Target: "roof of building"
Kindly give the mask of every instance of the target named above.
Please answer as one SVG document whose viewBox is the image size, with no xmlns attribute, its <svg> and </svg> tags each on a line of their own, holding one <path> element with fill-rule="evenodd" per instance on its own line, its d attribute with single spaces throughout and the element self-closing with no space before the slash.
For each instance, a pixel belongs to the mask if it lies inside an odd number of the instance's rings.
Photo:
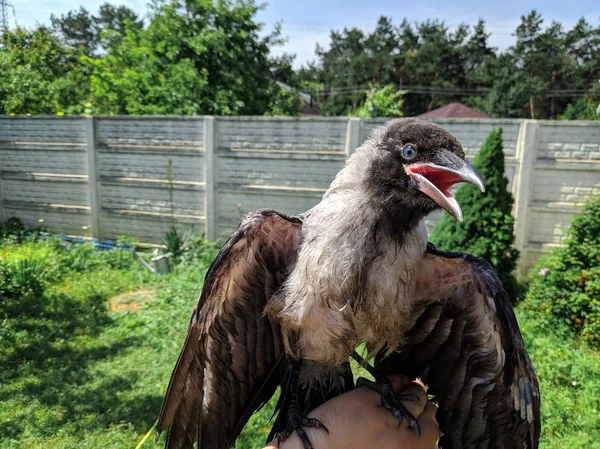
<svg viewBox="0 0 600 449">
<path fill-rule="evenodd" d="M 475 109 L 458 102 L 455 102 L 419 115 L 416 117 L 423 118 L 494 118 L 491 116 Z"/>
</svg>

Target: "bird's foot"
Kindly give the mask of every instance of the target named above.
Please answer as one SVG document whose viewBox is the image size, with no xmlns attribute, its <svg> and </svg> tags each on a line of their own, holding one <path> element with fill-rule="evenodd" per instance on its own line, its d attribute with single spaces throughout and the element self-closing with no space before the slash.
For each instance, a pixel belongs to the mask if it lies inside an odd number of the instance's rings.
<svg viewBox="0 0 600 449">
<path fill-rule="evenodd" d="M 306 427 L 318 428 L 330 433 L 326 426 L 317 419 L 308 417 L 301 413 L 295 404 L 292 404 L 288 409 L 287 414 L 287 425 L 285 429 L 276 435 L 277 446 L 279 447 L 281 442 L 290 435 L 294 430 L 296 432 L 302 442 L 305 449 L 314 449 L 314 448 L 305 430 Z"/>
<path fill-rule="evenodd" d="M 414 428 L 421 436 L 421 429 L 416 419 L 408 409 L 403 405 L 401 401 L 407 401 L 420 402 L 419 397 L 413 394 L 404 394 L 394 392 L 392 383 L 389 379 L 385 378 L 377 382 L 374 382 L 362 377 L 357 380 L 357 388 L 363 386 L 375 391 L 381 396 L 382 406 L 392 414 L 398 421 L 398 428 L 402 423 L 404 418 L 408 419 L 409 427 Z"/>
</svg>

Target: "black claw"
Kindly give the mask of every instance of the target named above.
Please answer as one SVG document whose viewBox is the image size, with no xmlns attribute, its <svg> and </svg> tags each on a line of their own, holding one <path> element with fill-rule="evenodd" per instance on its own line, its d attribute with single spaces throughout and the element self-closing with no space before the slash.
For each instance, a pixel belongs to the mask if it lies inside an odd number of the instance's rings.
<svg viewBox="0 0 600 449">
<path fill-rule="evenodd" d="M 295 429 L 299 437 L 303 444 L 305 449 L 314 449 L 310 440 L 306 434 L 305 430 L 301 427 L 299 427 Z"/>
<path fill-rule="evenodd" d="M 309 418 L 303 415 L 297 410 L 295 406 L 291 406 L 287 413 L 287 425 L 283 432 L 277 433 L 277 446 L 294 431 L 296 432 L 302 442 L 305 449 L 314 449 L 312 444 L 305 431 L 304 427 L 312 427 L 321 429 L 329 433 L 329 429 L 316 418 Z"/>
<path fill-rule="evenodd" d="M 420 403 L 420 399 L 417 395 L 410 393 L 395 393 L 395 396 L 398 400 L 403 401 L 408 401 Z"/>
<path fill-rule="evenodd" d="M 297 433 L 305 449 L 314 449 L 314 448 L 303 427 L 315 427 L 324 430 L 329 434 L 329 429 L 316 418 L 310 418 L 300 415 L 297 411 L 292 409 L 288 413 L 288 424 L 285 430 L 277 435 L 277 445 L 279 446 L 282 440 L 286 439 L 294 430 Z"/>
<path fill-rule="evenodd" d="M 304 428 L 314 427 L 324 430 L 329 434 L 329 429 L 316 418 L 308 418 L 298 407 L 297 390 L 298 392 L 298 374 L 300 366 L 299 361 L 293 361 L 289 367 L 289 381 L 288 386 L 290 394 L 290 401 L 285 412 L 287 420 L 285 429 L 276 435 L 278 448 L 282 441 L 295 431 L 302 442 L 305 449 L 314 449 L 313 445 L 308 437 Z"/>
<path fill-rule="evenodd" d="M 364 378 L 359 378 L 357 382 L 357 387 L 364 386 L 375 391 L 380 394 L 382 403 L 380 405 L 390 412 L 394 418 L 398 419 L 398 427 L 400 427 L 405 417 L 408 421 L 409 425 L 417 431 L 419 436 L 421 436 L 421 429 L 416 419 L 404 405 L 400 402 L 401 400 L 408 401 L 420 402 L 419 397 L 413 394 L 395 393 L 393 390 L 393 386 L 390 380 L 385 378 L 377 382 L 373 382 Z"/>
<path fill-rule="evenodd" d="M 417 432 L 420 438 L 421 436 L 421 430 L 420 426 L 416 420 L 415 420 L 411 422 L 410 421 L 410 426 L 414 428 Z"/>
<path fill-rule="evenodd" d="M 301 417 L 301 424 L 305 427 L 313 427 L 321 429 L 329 433 L 329 431 L 327 427 L 317 419 L 315 418 Z"/>
<path fill-rule="evenodd" d="M 276 437 L 277 445 L 278 449 L 280 446 L 281 442 L 291 434 L 291 432 L 287 427 L 284 431 L 277 433 Z"/>
</svg>

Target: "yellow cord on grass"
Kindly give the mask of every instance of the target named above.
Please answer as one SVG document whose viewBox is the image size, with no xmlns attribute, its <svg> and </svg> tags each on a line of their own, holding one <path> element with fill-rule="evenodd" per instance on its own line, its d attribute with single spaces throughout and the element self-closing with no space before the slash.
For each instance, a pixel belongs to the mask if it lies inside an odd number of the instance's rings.
<svg viewBox="0 0 600 449">
<path fill-rule="evenodd" d="M 158 419 L 140 441 L 135 448 L 136 449 L 140 449 L 152 433 L 158 421 Z"/>
</svg>

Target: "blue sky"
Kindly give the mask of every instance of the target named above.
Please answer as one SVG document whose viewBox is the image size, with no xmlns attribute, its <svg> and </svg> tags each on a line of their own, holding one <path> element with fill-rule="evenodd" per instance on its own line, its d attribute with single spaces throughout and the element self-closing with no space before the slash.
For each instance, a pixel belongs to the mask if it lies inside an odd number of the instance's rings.
<svg viewBox="0 0 600 449">
<path fill-rule="evenodd" d="M 296 53 L 296 66 L 314 58 L 315 44 L 327 45 L 330 30 L 356 26 L 367 31 L 373 30 L 380 15 L 391 16 L 396 24 L 406 17 L 411 21 L 419 21 L 429 18 L 441 19 L 452 28 L 462 22 L 475 23 L 480 17 L 486 20 L 491 36 L 491 44 L 502 49 L 514 42 L 511 34 L 520 20 L 520 16 L 535 8 L 539 10 L 546 21 L 557 20 L 570 28 L 582 15 L 596 26 L 600 20 L 600 0 L 483 0 L 434 0 L 430 1 L 416 0 L 400 1 L 396 0 L 270 0 L 265 10 L 260 13 L 259 20 L 267 25 L 266 29 L 272 29 L 273 24 L 278 21 L 283 22 L 283 34 L 288 37 L 288 42 L 273 53 L 289 52 Z M 20 25 L 34 26 L 36 22 L 49 23 L 50 13 L 63 14 L 85 3 L 87 9 L 94 12 L 104 0 L 20 0 L 8 0 L 16 8 L 17 20 Z M 115 4 L 125 4 L 143 16 L 146 12 L 146 0 L 111 0 Z"/>
</svg>

